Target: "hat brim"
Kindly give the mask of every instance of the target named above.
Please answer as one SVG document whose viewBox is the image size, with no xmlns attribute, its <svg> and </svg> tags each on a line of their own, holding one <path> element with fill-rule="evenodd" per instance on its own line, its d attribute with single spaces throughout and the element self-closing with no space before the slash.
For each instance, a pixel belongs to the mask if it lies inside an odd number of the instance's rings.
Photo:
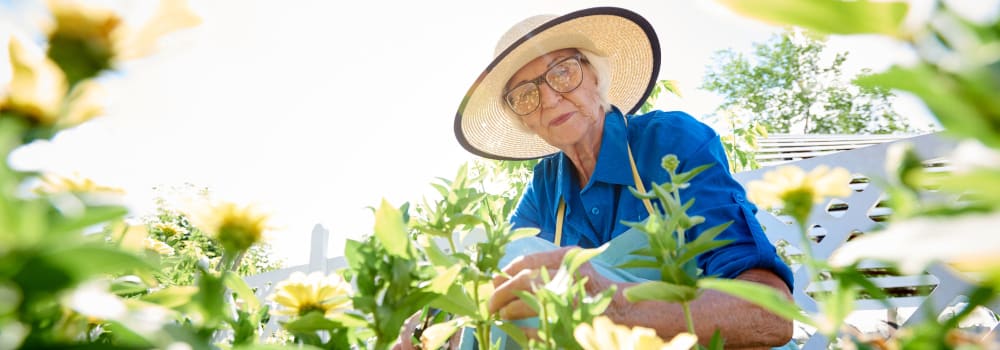
<svg viewBox="0 0 1000 350">
<path fill-rule="evenodd" d="M 488 158 L 502 160 L 525 160 L 539 158 L 558 152 L 558 149 L 548 144 L 539 137 L 515 125 L 514 116 L 503 104 L 501 95 L 504 87 L 511 76 L 531 60 L 553 51 L 568 48 L 579 48 L 589 50 L 607 58 L 611 68 L 611 80 L 608 93 L 609 102 L 630 114 L 640 107 L 653 88 L 658 74 L 660 62 L 660 48 L 658 38 L 648 21 L 632 11 L 611 7 L 601 7 L 582 10 L 552 19 L 523 36 L 498 55 L 472 85 L 460 104 L 454 123 L 454 130 L 459 143 L 471 153 Z"/>
</svg>

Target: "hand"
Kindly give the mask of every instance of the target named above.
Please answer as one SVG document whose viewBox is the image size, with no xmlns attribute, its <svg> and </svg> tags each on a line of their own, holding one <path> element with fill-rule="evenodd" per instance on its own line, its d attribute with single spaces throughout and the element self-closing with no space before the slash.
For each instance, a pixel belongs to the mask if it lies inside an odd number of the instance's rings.
<svg viewBox="0 0 1000 350">
<path fill-rule="evenodd" d="M 560 266 L 566 253 L 570 250 L 579 247 L 564 247 L 560 249 L 521 256 L 515 259 L 503 269 L 504 274 L 494 278 L 495 291 L 489 302 L 489 312 L 499 312 L 500 318 L 510 320 L 524 319 L 537 316 L 537 312 L 531 308 L 517 296 L 517 291 L 533 292 L 532 286 L 539 286 L 543 284 L 539 271 L 547 268 L 550 277 L 554 277 Z M 584 263 L 576 273 L 580 276 L 588 276 L 588 281 L 585 287 L 591 293 L 603 291 L 611 285 L 611 281 L 598 274 L 589 263 Z"/>
</svg>

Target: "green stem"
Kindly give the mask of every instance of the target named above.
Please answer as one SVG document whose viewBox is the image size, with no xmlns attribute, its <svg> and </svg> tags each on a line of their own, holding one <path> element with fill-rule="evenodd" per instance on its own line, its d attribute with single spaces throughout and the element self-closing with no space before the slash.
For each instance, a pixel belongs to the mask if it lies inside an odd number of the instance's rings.
<svg viewBox="0 0 1000 350">
<path fill-rule="evenodd" d="M 812 240 L 809 236 L 805 220 L 801 220 L 796 217 L 802 242 L 802 247 L 804 255 L 803 262 L 805 265 L 810 281 L 818 281 L 818 271 L 812 250 Z"/>
<path fill-rule="evenodd" d="M 476 321 L 476 329 L 475 336 L 481 348 L 483 344 L 487 344 L 487 349 L 490 349 L 491 344 L 489 340 L 489 335 L 488 331 L 489 327 L 489 321 L 485 324 L 481 321 Z M 481 315 L 485 314 L 488 321 L 491 315 L 490 315 L 482 309 L 486 306 L 484 303 L 479 303 L 479 280 L 477 279 L 472 292 L 474 301 L 479 304 L 479 310 L 477 310 Z M 455 253 L 454 247 L 452 248 L 454 255 Z M 448 242 L 451 242 L 450 238 Z"/>
<path fill-rule="evenodd" d="M 540 298 L 539 303 L 539 334 L 552 335 L 548 322 L 547 311 L 547 302 L 543 299 Z M 553 343 L 553 337 L 547 335 L 545 342 L 546 347 L 549 349 L 555 349 L 557 345 Z"/>
<path fill-rule="evenodd" d="M 696 335 L 694 325 L 693 318 L 689 302 L 683 302 L 682 307 L 684 312 L 686 324 L 689 332 Z"/>
<path fill-rule="evenodd" d="M 490 322 L 486 321 L 486 322 L 481 321 L 476 323 L 476 334 L 477 342 L 479 343 L 480 349 L 483 349 L 485 343 L 485 349 L 492 349 L 492 343 L 490 337 Z"/>
</svg>

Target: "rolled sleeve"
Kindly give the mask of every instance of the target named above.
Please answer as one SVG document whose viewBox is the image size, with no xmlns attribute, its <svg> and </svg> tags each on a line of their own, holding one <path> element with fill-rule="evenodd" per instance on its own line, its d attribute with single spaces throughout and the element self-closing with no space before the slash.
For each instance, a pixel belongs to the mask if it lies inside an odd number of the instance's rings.
<svg viewBox="0 0 1000 350">
<path fill-rule="evenodd" d="M 779 258 L 774 247 L 768 240 L 755 216 L 756 207 L 746 200 L 744 188 L 729 174 L 728 164 L 719 138 L 715 136 L 702 145 L 701 149 L 690 154 L 686 159 L 682 159 L 679 172 L 686 171 L 705 164 L 713 165 L 695 177 L 686 191 L 681 191 L 683 202 L 695 198 L 695 202 L 688 215 L 699 215 L 705 217 L 705 222 L 693 228 L 697 235 L 712 227 L 732 221 L 730 226 L 716 238 L 720 240 L 731 240 L 729 244 L 705 253 L 698 257 L 698 264 L 705 274 L 726 278 L 734 278 L 751 269 L 765 269 L 773 272 L 782 279 L 791 291 L 793 283 L 792 273 L 785 263 Z"/>
</svg>

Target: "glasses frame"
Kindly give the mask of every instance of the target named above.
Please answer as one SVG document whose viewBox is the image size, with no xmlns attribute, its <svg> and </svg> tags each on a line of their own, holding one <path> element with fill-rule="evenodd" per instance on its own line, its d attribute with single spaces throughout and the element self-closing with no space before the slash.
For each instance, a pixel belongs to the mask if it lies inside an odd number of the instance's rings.
<svg viewBox="0 0 1000 350">
<path fill-rule="evenodd" d="M 534 84 L 539 94 L 541 89 L 540 84 L 542 81 L 551 89 L 556 92 L 561 94 L 571 92 L 578 88 L 582 83 L 583 65 L 588 62 L 585 56 L 581 53 L 577 52 L 576 54 L 563 58 L 552 64 L 544 73 L 533 79 L 524 81 L 509 89 L 505 89 L 503 96 L 503 100 L 509 109 L 516 114 L 523 117 L 537 111 L 541 104 L 539 95 L 539 101 L 531 111 L 524 113 L 518 113 L 508 98 L 511 92 L 527 84 Z M 553 69 L 562 64 L 571 60 L 576 61 L 581 70 L 581 77 L 575 86 L 565 91 L 560 91 L 554 87 L 546 78 Z"/>
</svg>

